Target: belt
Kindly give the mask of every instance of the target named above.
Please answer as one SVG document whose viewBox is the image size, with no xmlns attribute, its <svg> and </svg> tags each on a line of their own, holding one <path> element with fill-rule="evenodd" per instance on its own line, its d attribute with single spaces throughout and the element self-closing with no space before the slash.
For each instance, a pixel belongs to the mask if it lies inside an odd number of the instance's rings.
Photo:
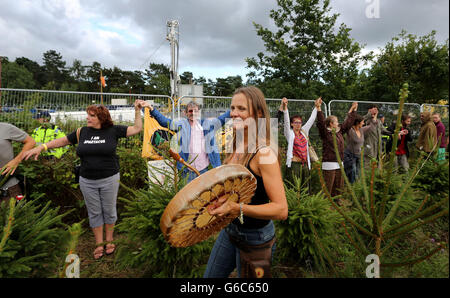
<svg viewBox="0 0 450 298">
<path fill-rule="evenodd" d="M 306 164 L 306 160 L 302 160 L 301 158 L 294 155 L 292 159 L 293 162 L 299 162 L 304 164 L 305 162 Z"/>
</svg>

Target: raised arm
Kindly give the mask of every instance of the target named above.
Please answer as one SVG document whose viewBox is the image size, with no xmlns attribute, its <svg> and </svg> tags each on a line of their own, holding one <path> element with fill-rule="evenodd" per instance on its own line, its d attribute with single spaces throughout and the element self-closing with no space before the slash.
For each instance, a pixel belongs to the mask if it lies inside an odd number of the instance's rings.
<svg viewBox="0 0 450 298">
<path fill-rule="evenodd" d="M 127 128 L 127 132 L 126 135 L 127 137 L 135 135 L 139 133 L 142 129 L 142 125 L 141 108 L 150 106 L 148 103 L 143 100 L 136 100 L 134 104 L 135 108 L 135 116 L 134 125 Z"/>
<path fill-rule="evenodd" d="M 308 120 L 303 126 L 303 130 L 308 132 L 310 130 L 314 123 L 316 119 L 317 115 L 317 107 L 322 105 L 322 100 L 320 96 L 319 98 L 315 100 L 315 107 L 312 112 Z"/>
<path fill-rule="evenodd" d="M 356 112 L 358 105 L 358 103 L 357 102 L 353 102 L 351 107 L 348 112 L 347 116 L 344 122 L 341 126 L 342 135 L 343 134 L 344 134 L 350 130 L 353 125 L 354 121 L 355 118 L 357 114 Z"/>
<path fill-rule="evenodd" d="M 320 108 L 317 111 L 317 120 L 316 124 L 318 128 L 320 137 L 322 138 L 326 138 L 327 134 L 327 129 L 325 123 L 325 117 L 323 114 L 323 113 Z"/>
<path fill-rule="evenodd" d="M 284 134 L 287 140 L 289 141 L 290 133 L 290 118 L 288 108 L 287 106 L 288 102 L 287 98 L 283 98 L 281 103 L 280 108 L 283 114 L 283 123 L 284 121 L 283 130 Z"/>
<path fill-rule="evenodd" d="M 172 120 L 172 119 L 167 118 L 163 115 L 155 108 L 153 106 L 149 105 L 148 108 L 149 106 L 151 116 L 153 116 L 161 126 L 168 128 L 172 130 L 179 130 L 175 126 Z"/>
<path fill-rule="evenodd" d="M 360 129 L 363 134 L 374 131 L 377 127 L 377 122 L 376 118 L 373 117 L 367 120 L 367 125 L 362 127 L 361 129 Z"/>
</svg>

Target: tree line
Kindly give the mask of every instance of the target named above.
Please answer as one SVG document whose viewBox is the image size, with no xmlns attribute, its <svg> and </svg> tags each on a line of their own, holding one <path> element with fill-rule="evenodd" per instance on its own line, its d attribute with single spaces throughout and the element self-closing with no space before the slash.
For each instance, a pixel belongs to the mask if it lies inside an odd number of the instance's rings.
<svg viewBox="0 0 450 298">
<path fill-rule="evenodd" d="M 331 14 L 330 0 L 277 0 L 278 7 L 270 11 L 270 15 L 277 28 L 274 32 L 254 22 L 257 35 L 263 40 L 266 50 L 244 60 L 249 71 L 245 83 L 240 75 L 213 80 L 200 76 L 195 78 L 192 72 L 186 71 L 179 76 L 182 84 L 203 84 L 204 95 L 215 96 L 231 96 L 236 88 L 246 85 L 254 85 L 260 88 L 268 98 L 284 98 L 313 99 L 321 96 L 326 101 L 334 99 L 396 102 L 403 83 L 408 83 L 410 87 L 409 102 L 420 103 L 436 103 L 440 100 L 449 100 L 449 39 L 442 45 L 435 40 L 436 30 L 419 37 L 403 30 L 375 54 L 372 52 L 364 53 L 364 46 L 355 41 L 351 36 L 351 29 L 344 24 L 337 24 L 338 14 Z M 169 66 L 165 64 L 150 63 L 144 71 L 127 71 L 115 66 L 111 68 L 104 67 L 98 62 L 94 62 L 90 65 L 83 65 L 81 60 L 75 59 L 71 66 L 67 66 L 61 54 L 54 50 L 49 50 L 43 54 L 42 65 L 23 56 L 12 61 L 2 56 L 2 88 L 9 88 L 98 92 L 100 88 L 100 70 L 105 78 L 106 84 L 103 92 L 120 93 L 170 94 L 170 79 Z"/>
</svg>

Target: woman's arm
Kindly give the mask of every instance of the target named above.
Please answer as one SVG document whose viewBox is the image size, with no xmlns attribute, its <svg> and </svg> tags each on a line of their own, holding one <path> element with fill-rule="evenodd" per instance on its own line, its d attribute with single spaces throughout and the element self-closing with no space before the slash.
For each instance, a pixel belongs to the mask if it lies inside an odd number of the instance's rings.
<svg viewBox="0 0 450 298">
<path fill-rule="evenodd" d="M 361 133 L 365 134 L 366 132 L 370 132 L 375 130 L 377 127 L 377 122 L 376 118 L 370 118 L 372 119 L 368 119 L 368 125 L 365 126 L 361 128 L 360 127 Z"/>
<path fill-rule="evenodd" d="M 283 184 L 279 165 L 276 154 L 272 149 L 265 147 L 258 151 L 251 163 L 256 164 L 257 169 L 254 174 L 260 174 L 263 180 L 265 190 L 271 202 L 260 205 L 253 205 L 243 204 L 243 214 L 249 217 L 268 220 L 285 220 L 288 215 L 288 207 Z M 212 215 L 222 216 L 229 215 L 233 217 L 238 217 L 240 214 L 240 204 L 231 201 L 221 202 L 219 199 L 217 206 L 212 206 L 208 208 L 208 212 Z"/>
<path fill-rule="evenodd" d="M 47 150 L 49 149 L 63 147 L 71 144 L 67 136 L 66 136 L 59 138 L 46 143 L 25 152 L 23 158 L 26 160 L 30 159 L 29 158 L 34 156 L 34 160 L 38 160 L 37 159 L 39 155 L 43 150 Z"/>
<path fill-rule="evenodd" d="M 35 143 L 34 139 L 27 135 L 27 137 L 21 142 L 24 144 L 22 149 L 20 153 L 13 159 L 6 164 L 2 169 L 1 174 L 3 175 L 8 174 L 13 175 L 16 169 L 21 162 L 24 158 L 26 152 L 34 147 Z"/>
<path fill-rule="evenodd" d="M 290 128 L 291 130 L 290 123 L 288 107 L 287 106 L 288 102 L 287 98 L 283 97 L 279 109 L 279 113 L 280 111 L 283 115 L 283 133 L 289 143 L 290 133 Z"/>
<path fill-rule="evenodd" d="M 302 128 L 305 131 L 308 133 L 315 121 L 317 116 L 318 107 L 320 107 L 322 103 L 322 101 L 321 97 L 320 97 L 315 100 L 315 107 L 312 112 L 308 120 Z"/>
<path fill-rule="evenodd" d="M 143 100 L 136 100 L 134 104 L 135 108 L 135 117 L 134 124 L 133 126 L 129 126 L 127 129 L 126 137 L 132 136 L 138 134 L 142 129 L 142 125 L 141 108 L 150 106 L 148 103 Z"/>
<path fill-rule="evenodd" d="M 341 130 L 342 134 L 344 134 L 348 132 L 353 125 L 354 124 L 354 120 L 357 114 L 356 112 L 357 110 L 358 104 L 357 102 L 353 102 L 351 107 L 348 112 L 347 116 L 344 122 L 341 126 Z"/>
</svg>

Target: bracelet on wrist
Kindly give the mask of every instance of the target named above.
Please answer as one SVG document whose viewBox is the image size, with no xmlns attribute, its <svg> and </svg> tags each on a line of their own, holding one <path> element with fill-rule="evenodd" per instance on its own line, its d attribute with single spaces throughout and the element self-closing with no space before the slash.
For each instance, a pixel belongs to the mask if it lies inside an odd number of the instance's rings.
<svg viewBox="0 0 450 298">
<path fill-rule="evenodd" d="M 48 149 L 47 145 L 45 143 L 41 145 L 44 147 L 44 151 L 47 151 Z"/>
<path fill-rule="evenodd" d="M 242 225 L 244 223 L 243 214 L 243 205 L 242 201 L 239 205 L 240 207 L 240 211 L 239 220 Z"/>
</svg>

